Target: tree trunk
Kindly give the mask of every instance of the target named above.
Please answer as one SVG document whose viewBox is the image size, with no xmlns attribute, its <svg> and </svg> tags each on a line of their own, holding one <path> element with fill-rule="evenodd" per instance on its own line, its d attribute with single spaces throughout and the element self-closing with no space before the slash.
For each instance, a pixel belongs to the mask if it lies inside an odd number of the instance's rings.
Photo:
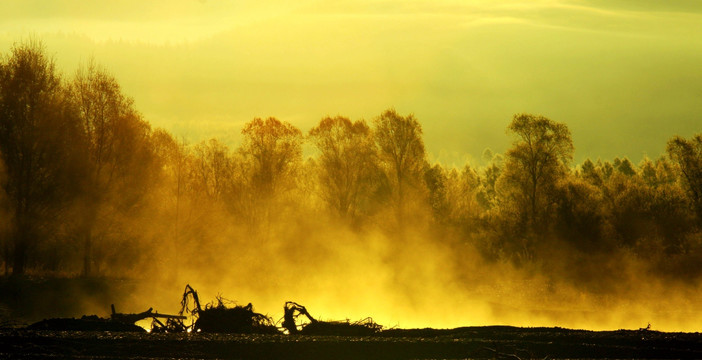
<svg viewBox="0 0 702 360">
<path fill-rule="evenodd" d="M 537 183 L 536 176 L 532 176 L 532 183 L 531 206 L 531 212 L 529 220 L 529 225 L 531 228 L 531 230 L 536 230 L 536 226 L 537 218 L 536 214 L 537 210 L 536 202 L 537 192 Z"/>
<path fill-rule="evenodd" d="M 92 266 L 94 261 L 93 246 L 93 238 L 92 233 L 95 226 L 99 207 L 100 199 L 96 196 L 88 205 L 83 220 L 84 221 L 82 229 L 83 233 L 84 248 L 83 261 L 83 268 L 82 275 L 85 277 L 93 276 L 94 270 Z"/>
<path fill-rule="evenodd" d="M 404 182 L 404 177 L 401 172 L 399 166 L 396 166 L 396 177 L 397 181 L 398 193 L 397 205 L 396 214 L 397 224 L 400 232 L 404 232 L 405 220 Z"/>
<path fill-rule="evenodd" d="M 85 234 L 84 243 L 84 252 L 83 277 L 89 277 L 92 273 L 91 265 L 92 259 L 92 238 L 91 231 L 92 230 L 88 229 Z"/>
<path fill-rule="evenodd" d="M 9 272 L 10 262 L 10 252 L 9 241 L 5 241 L 4 244 L 4 252 L 3 256 L 4 260 L 4 272 L 5 276 L 8 276 L 10 271 Z"/>
<path fill-rule="evenodd" d="M 23 223 L 18 228 L 14 238 L 13 268 L 12 275 L 23 275 L 25 272 L 26 261 L 27 255 L 27 242 L 28 236 L 26 227 Z"/>
</svg>

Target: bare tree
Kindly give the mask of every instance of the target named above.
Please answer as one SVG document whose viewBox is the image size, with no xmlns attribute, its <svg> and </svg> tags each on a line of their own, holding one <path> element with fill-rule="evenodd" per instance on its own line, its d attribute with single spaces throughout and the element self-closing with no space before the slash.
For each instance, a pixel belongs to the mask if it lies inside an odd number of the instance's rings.
<svg viewBox="0 0 702 360">
<path fill-rule="evenodd" d="M 702 222 L 702 134 L 698 134 L 689 140 L 676 136 L 669 140 L 666 150 L 671 159 L 676 163 L 684 181 L 685 186 L 688 192 L 691 202 L 700 222 Z"/>
<path fill-rule="evenodd" d="M 512 200 L 517 201 L 520 213 L 530 225 L 536 226 L 542 212 L 547 208 L 549 192 L 553 187 L 560 176 L 567 172 L 574 148 L 572 142 L 570 132 L 565 124 L 555 122 L 545 117 L 528 114 L 516 114 L 508 127 L 508 131 L 514 134 L 516 138 L 512 146 L 506 153 L 506 163 L 502 178 L 508 186 Z"/>
<path fill-rule="evenodd" d="M 95 261 L 94 244 L 97 223 L 109 224 L 117 213 L 124 213 L 139 202 L 145 191 L 143 184 L 148 183 L 150 172 L 149 167 L 154 159 L 150 127 L 134 108 L 132 99 L 124 96 L 116 79 L 103 68 L 90 61 L 86 66 L 79 68 L 71 85 L 71 89 L 74 101 L 79 111 L 83 133 L 88 143 L 87 156 L 91 170 L 86 178 L 86 184 L 83 202 L 84 209 L 82 231 L 84 250 L 84 261 L 83 272 L 87 277 L 93 273 L 92 265 Z"/>
<path fill-rule="evenodd" d="M 52 59 L 46 55 L 43 45 L 34 39 L 26 43 L 15 45 L 9 58 L 0 65 L 0 153 L 7 169 L 7 180 L 4 187 L 14 218 L 12 238 L 13 258 L 13 274 L 24 274 L 28 256 L 37 243 L 42 228 L 56 213 L 57 207 L 75 194 L 80 175 L 80 162 L 77 156 L 83 143 L 77 127 L 77 119 L 64 90 Z"/>
<path fill-rule="evenodd" d="M 10 241 L 8 241 L 11 226 L 12 214 L 6 192 L 7 176 L 2 154 L 0 151 L 0 248 L 0 256 L 2 257 L 2 261 L 4 265 L 4 274 L 8 276 L 9 272 L 11 254 L 10 249 Z"/>
<path fill-rule="evenodd" d="M 271 117 L 264 120 L 258 117 L 246 124 L 242 131 L 243 143 L 239 150 L 239 172 L 243 175 L 238 178 L 237 191 L 236 195 L 245 199 L 242 203 L 244 214 L 251 224 L 262 223 L 269 228 L 271 223 L 272 210 L 279 197 L 294 188 L 296 175 L 302 159 L 302 135 L 301 131 L 289 123 Z"/>
<path fill-rule="evenodd" d="M 242 146 L 240 150 L 251 169 L 250 178 L 252 190 L 261 197 L 269 197 L 281 190 L 288 184 L 288 177 L 293 174 L 301 160 L 302 154 L 301 144 L 302 140 L 302 132 L 290 124 L 271 117 L 265 120 L 257 118 L 246 124 L 242 132 L 244 137 Z"/>
<path fill-rule="evenodd" d="M 184 247 L 182 241 L 181 233 L 184 229 L 183 223 L 187 223 L 189 213 L 193 208 L 187 204 L 187 195 L 192 195 L 192 191 L 188 191 L 192 184 L 191 177 L 194 160 L 191 149 L 183 139 L 177 140 L 169 133 L 162 129 L 156 129 L 153 134 L 154 148 L 158 157 L 163 170 L 163 176 L 161 188 L 164 194 L 166 212 L 172 221 L 172 257 L 176 265 L 181 263 L 180 253 Z M 177 265 L 172 274 L 176 279 L 181 266 Z"/>
<path fill-rule="evenodd" d="M 377 152 L 371 130 L 365 122 L 361 120 L 352 123 L 348 118 L 338 116 L 333 118 L 327 117 L 321 120 L 318 126 L 314 127 L 309 133 L 312 141 L 321 153 L 319 160 L 321 168 L 319 176 L 321 181 L 323 197 L 328 204 L 333 209 L 343 218 L 354 218 L 362 203 L 369 198 L 373 189 L 373 180 L 378 171 L 377 160 Z"/>
<path fill-rule="evenodd" d="M 194 149 L 194 166 L 193 170 L 194 184 L 199 194 L 205 196 L 212 201 L 216 202 L 221 200 L 228 187 L 228 184 L 232 176 L 233 166 L 230 152 L 227 146 L 216 139 L 211 139 L 197 144 Z"/>
<path fill-rule="evenodd" d="M 392 195 L 398 220 L 401 225 L 405 216 L 408 193 L 411 189 L 420 190 L 424 184 L 422 180 L 423 171 L 426 165 L 426 157 L 421 126 L 412 114 L 405 116 L 398 114 L 393 108 L 382 113 L 375 121 L 375 138 L 379 148 L 380 159 L 388 177 L 392 190 Z"/>
</svg>

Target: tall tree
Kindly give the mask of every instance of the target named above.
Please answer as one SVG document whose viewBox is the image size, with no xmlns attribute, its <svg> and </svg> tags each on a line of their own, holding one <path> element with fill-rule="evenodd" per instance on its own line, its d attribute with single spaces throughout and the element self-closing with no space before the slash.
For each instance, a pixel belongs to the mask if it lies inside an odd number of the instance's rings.
<svg viewBox="0 0 702 360">
<path fill-rule="evenodd" d="M 516 202 L 521 214 L 530 226 L 536 226 L 541 214 L 549 205 L 549 193 L 553 188 L 559 178 L 568 171 L 568 167 L 574 150 L 570 132 L 565 124 L 555 122 L 545 117 L 528 114 L 516 114 L 508 127 L 508 131 L 517 136 L 511 147 L 506 154 L 506 163 L 503 175 L 503 181 L 511 188 L 510 197 Z"/>
<path fill-rule="evenodd" d="M 355 217 L 360 206 L 371 194 L 373 178 L 378 170 L 376 148 L 371 130 L 365 122 L 361 120 L 352 123 L 348 118 L 338 116 L 333 118 L 327 117 L 321 120 L 319 125 L 310 130 L 309 134 L 314 144 L 321 152 L 319 163 L 321 167 L 320 174 L 323 196 L 326 202 L 343 218 L 351 218 Z"/>
<path fill-rule="evenodd" d="M 83 274 L 87 276 L 93 274 L 94 254 L 94 241 L 96 237 L 96 225 L 101 222 L 109 222 L 117 214 L 126 212 L 136 205 L 144 194 L 144 184 L 148 183 L 150 172 L 149 168 L 154 158 L 150 127 L 134 108 L 132 100 L 124 95 L 116 79 L 103 68 L 90 61 L 87 65 L 79 68 L 71 85 L 71 89 L 74 101 L 79 111 L 83 134 L 87 140 L 88 146 L 87 156 L 90 164 L 90 171 L 86 178 L 86 185 L 83 203 L 84 209 L 82 231 L 84 254 Z"/>
<path fill-rule="evenodd" d="M 698 217 L 702 223 L 702 134 L 698 134 L 689 140 L 676 136 L 670 140 L 667 145 L 666 150 L 671 159 L 676 163 L 682 176 L 683 181 L 688 192 L 693 207 Z"/>
<path fill-rule="evenodd" d="M 434 218 L 439 224 L 450 225 L 455 225 L 461 228 L 467 229 L 472 227 L 479 214 L 478 192 L 480 180 L 477 172 L 467 164 L 460 173 L 457 169 L 445 170 L 441 165 L 437 164 L 432 167 L 427 169 L 425 173 L 425 179 L 429 192 L 429 199 L 434 214 Z"/>
<path fill-rule="evenodd" d="M 153 140 L 155 151 L 163 168 L 161 187 L 163 198 L 164 207 L 168 221 L 172 221 L 172 234 L 168 237 L 172 238 L 172 257 L 176 265 L 180 263 L 180 252 L 183 247 L 181 241 L 182 224 L 187 217 L 187 212 L 182 209 L 192 209 L 192 206 L 188 206 L 185 202 L 189 187 L 192 172 L 191 167 L 194 162 L 190 147 L 188 147 L 184 139 L 178 141 L 169 133 L 162 129 L 156 129 L 153 134 Z M 172 275 L 177 278 L 178 266 Z"/>
<path fill-rule="evenodd" d="M 496 208 L 499 198 L 497 188 L 498 180 L 502 174 L 503 166 L 503 155 L 492 155 L 490 161 L 482 170 L 482 175 L 479 177 L 480 181 L 478 192 L 476 196 L 478 203 L 486 210 L 486 214 L 489 214 L 492 210 Z"/>
<path fill-rule="evenodd" d="M 431 207 L 434 219 L 438 223 L 448 223 L 450 219 L 451 207 L 451 200 L 456 200 L 450 198 L 449 191 L 449 177 L 450 173 L 443 168 L 441 164 L 435 164 L 435 165 L 427 168 L 424 174 L 424 178 L 429 194 L 429 204 Z"/>
<path fill-rule="evenodd" d="M 295 171 L 302 157 L 302 132 L 289 123 L 271 117 L 265 120 L 257 118 L 246 124 L 242 131 L 244 137 L 241 151 L 251 168 L 251 188 L 259 195 L 265 197 L 273 196 L 278 191 L 283 189 L 289 176 Z"/>
<path fill-rule="evenodd" d="M 239 179 L 240 183 L 235 185 L 236 191 L 235 196 L 245 200 L 239 200 L 243 214 L 253 226 L 263 221 L 264 225 L 270 226 L 271 222 L 273 203 L 278 200 L 278 196 L 283 194 L 294 187 L 294 180 L 302 159 L 302 135 L 301 131 L 289 123 L 271 117 L 264 120 L 256 117 L 242 129 L 243 141 L 240 151 L 239 172 L 243 174 Z"/>
<path fill-rule="evenodd" d="M 229 182 L 232 176 L 233 166 L 229 148 L 218 140 L 213 138 L 207 141 L 204 141 L 196 145 L 194 149 L 194 160 L 193 177 L 194 185 L 198 194 L 205 197 L 214 202 L 220 201 L 227 190 L 229 186 Z"/>
<path fill-rule="evenodd" d="M 426 164 L 426 155 L 422 135 L 422 127 L 412 114 L 403 117 L 393 109 L 388 109 L 375 119 L 375 138 L 379 148 L 379 154 L 381 162 L 385 170 L 392 189 L 392 193 L 397 217 L 401 226 L 405 216 L 408 194 L 412 189 L 417 190 L 421 193 L 421 186 L 423 186 L 423 175 Z"/>
<path fill-rule="evenodd" d="M 0 152 L 0 247 L 0 256 L 4 265 L 4 271 L 5 275 L 9 274 L 10 265 L 11 261 L 10 244 L 8 240 L 8 236 L 11 224 L 12 215 L 5 190 L 6 188 L 7 176 L 2 154 Z"/>
<path fill-rule="evenodd" d="M 0 64 L 0 153 L 7 169 L 7 180 L 4 187 L 14 218 L 13 235 L 13 274 L 24 274 L 28 256 L 40 237 L 40 233 L 47 220 L 55 215 L 53 211 L 77 192 L 74 186 L 78 182 L 78 153 L 83 140 L 77 126 L 75 112 L 69 102 L 52 59 L 46 55 L 43 45 L 34 39 L 24 43 L 14 45 L 8 59 Z"/>
</svg>

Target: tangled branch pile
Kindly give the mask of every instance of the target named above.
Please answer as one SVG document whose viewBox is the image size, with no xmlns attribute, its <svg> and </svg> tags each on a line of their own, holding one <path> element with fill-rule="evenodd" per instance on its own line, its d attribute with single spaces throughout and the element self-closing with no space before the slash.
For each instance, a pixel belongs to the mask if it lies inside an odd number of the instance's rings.
<svg viewBox="0 0 702 360">
<path fill-rule="evenodd" d="M 311 316 L 305 307 L 297 303 L 290 301 L 286 301 L 284 308 L 284 317 L 283 326 L 290 334 L 319 335 L 354 336 L 366 336 L 374 334 L 382 330 L 382 326 L 374 322 L 371 317 L 352 323 L 348 320 L 342 321 L 320 321 Z M 311 322 L 298 325 L 297 320 L 300 315 L 306 316 Z"/>
<path fill-rule="evenodd" d="M 186 325 L 180 320 L 169 321 L 165 324 L 159 322 L 152 325 L 152 331 L 163 332 L 178 332 L 187 331 L 217 333 L 268 334 L 275 334 L 279 332 L 272 319 L 265 315 L 253 311 L 253 306 L 250 302 L 247 306 L 235 305 L 231 307 L 226 305 L 232 302 L 225 299 L 220 296 L 216 298 L 217 303 L 211 303 L 202 308 L 197 293 L 190 285 L 186 285 L 181 302 L 181 309 L 178 315 L 189 316 L 194 320 L 190 325 Z"/>
<path fill-rule="evenodd" d="M 216 305 L 212 304 L 207 305 L 204 310 L 198 310 L 198 318 L 194 325 L 194 331 L 225 333 L 239 333 L 276 334 L 278 331 L 272 320 L 267 316 L 253 311 L 253 307 L 251 303 L 245 306 L 236 305 L 233 307 L 226 307 L 224 298 L 218 297 Z"/>
<path fill-rule="evenodd" d="M 367 336 L 375 334 L 382 330 L 382 325 L 375 323 L 370 317 L 353 323 L 348 320 L 342 321 L 318 321 L 312 322 L 304 326 L 300 332 L 301 334 L 310 335 L 325 335 L 348 336 Z"/>
</svg>

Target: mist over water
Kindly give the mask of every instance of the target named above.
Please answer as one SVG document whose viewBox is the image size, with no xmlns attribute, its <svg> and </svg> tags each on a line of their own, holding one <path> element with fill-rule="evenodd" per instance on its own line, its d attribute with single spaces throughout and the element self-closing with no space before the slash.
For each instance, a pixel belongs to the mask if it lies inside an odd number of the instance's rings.
<svg viewBox="0 0 702 360">
<path fill-rule="evenodd" d="M 117 300 L 119 312 L 139 312 L 151 307 L 162 313 L 177 313 L 186 283 L 198 291 L 203 304 L 221 296 L 280 319 L 285 300 L 303 304 L 316 318 L 330 320 L 372 318 L 383 326 L 448 328 L 475 325 L 555 326 L 593 329 L 644 328 L 650 323 L 655 330 L 696 331 L 702 271 L 702 203 L 698 195 L 702 189 L 702 137 L 669 139 L 664 156 L 634 164 L 625 157 L 572 163 L 575 145 L 566 121 L 532 114 L 515 114 L 506 131 L 513 144 L 503 155 L 485 151 L 482 164 L 457 167 L 429 163 L 423 140 L 422 119 L 389 108 L 368 121 L 328 116 L 305 133 L 282 118 L 254 118 L 242 127 L 242 144 L 233 149 L 216 138 L 192 144 L 161 129 L 153 129 L 110 72 L 91 60 L 73 74 L 60 74 L 37 39 L 13 46 L 0 65 L 0 253 L 6 275 L 84 279 L 88 286 L 53 290 L 54 294 L 69 294 L 77 305 L 64 312 L 108 314 L 110 302 Z M 39 314 L 51 313 L 51 303 L 35 301 Z M 303 151 L 304 145 L 317 149 L 310 155 Z"/>
<path fill-rule="evenodd" d="M 282 234 L 275 237 L 295 243 L 294 250 L 279 243 L 244 254 L 224 249 L 202 269 L 181 270 L 177 278 L 167 276 L 167 280 L 159 283 L 171 285 L 155 287 L 149 282 L 138 300 L 143 308 L 153 306 L 160 311 L 173 313 L 178 310 L 181 287 L 172 285 L 189 283 L 198 291 L 203 302 L 212 301 L 219 295 L 243 305 L 249 302 L 254 303 L 254 309 L 277 320 L 281 318 L 283 301 L 291 300 L 304 304 L 313 315 L 324 320 L 358 320 L 370 317 L 386 327 L 417 328 L 448 328 L 485 325 L 548 326 L 601 330 L 645 328 L 649 322 L 654 330 L 697 332 L 700 313 L 696 305 L 700 292 L 694 284 L 669 282 L 652 276 L 641 275 L 645 266 L 632 259 L 616 267 L 622 274 L 611 274 L 616 279 L 587 279 L 587 284 L 582 285 L 554 274 L 542 275 L 537 266 L 527 268 L 486 261 L 471 246 L 462 246 L 460 256 L 453 247 L 437 245 L 439 239 L 415 234 L 412 244 L 396 250 L 391 239 L 379 232 L 359 233 L 330 226 L 310 229 L 303 238 L 291 238 Z"/>
</svg>

